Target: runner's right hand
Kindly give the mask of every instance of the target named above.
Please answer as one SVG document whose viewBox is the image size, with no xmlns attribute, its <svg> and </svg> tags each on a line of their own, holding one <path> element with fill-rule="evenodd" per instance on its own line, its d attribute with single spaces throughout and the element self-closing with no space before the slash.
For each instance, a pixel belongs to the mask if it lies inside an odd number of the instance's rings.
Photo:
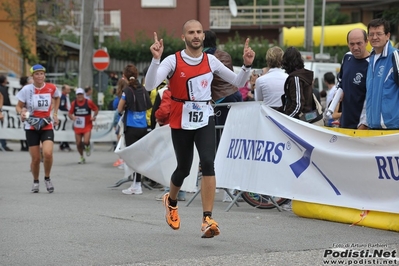
<svg viewBox="0 0 399 266">
<path fill-rule="evenodd" d="M 160 59 L 162 55 L 164 47 L 163 44 L 163 39 L 158 40 L 157 34 L 158 33 L 154 32 L 154 43 L 151 45 L 150 50 L 152 54 L 154 59 Z"/>
</svg>

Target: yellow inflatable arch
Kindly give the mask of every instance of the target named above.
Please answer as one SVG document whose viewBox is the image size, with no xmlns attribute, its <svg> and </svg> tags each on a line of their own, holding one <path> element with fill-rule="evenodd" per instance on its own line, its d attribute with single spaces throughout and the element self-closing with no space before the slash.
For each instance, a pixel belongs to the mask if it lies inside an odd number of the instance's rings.
<svg viewBox="0 0 399 266">
<path fill-rule="evenodd" d="M 367 32 L 367 26 L 362 23 L 353 23 L 355 24 L 336 25 L 332 25 L 324 26 L 324 41 L 323 45 L 326 47 L 335 46 L 347 46 L 347 33 L 354 28 L 358 28 L 363 29 Z M 286 46 L 304 47 L 305 43 L 305 27 L 293 27 L 289 28 L 285 27 L 283 29 L 283 44 Z M 322 27 L 320 26 L 313 26 L 313 46 L 320 46 L 321 41 Z M 368 43 L 367 49 L 370 51 L 372 46 Z"/>
</svg>

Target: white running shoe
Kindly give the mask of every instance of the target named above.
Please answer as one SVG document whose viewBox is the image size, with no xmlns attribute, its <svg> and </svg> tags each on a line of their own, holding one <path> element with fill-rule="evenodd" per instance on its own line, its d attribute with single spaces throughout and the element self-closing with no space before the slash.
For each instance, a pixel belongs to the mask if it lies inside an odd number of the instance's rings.
<svg viewBox="0 0 399 266">
<path fill-rule="evenodd" d="M 50 179 L 49 180 L 45 180 L 45 184 L 48 192 L 50 193 L 54 192 L 54 188 Z"/>
<path fill-rule="evenodd" d="M 78 164 L 85 164 L 86 162 L 84 157 L 81 157 L 80 162 L 79 160 Z"/>
<path fill-rule="evenodd" d="M 141 186 L 138 187 L 130 188 L 122 190 L 122 193 L 128 195 L 138 195 L 143 194 Z"/>
<path fill-rule="evenodd" d="M 34 193 L 38 193 L 39 191 L 39 183 L 33 183 L 32 190 L 30 190 Z"/>
</svg>

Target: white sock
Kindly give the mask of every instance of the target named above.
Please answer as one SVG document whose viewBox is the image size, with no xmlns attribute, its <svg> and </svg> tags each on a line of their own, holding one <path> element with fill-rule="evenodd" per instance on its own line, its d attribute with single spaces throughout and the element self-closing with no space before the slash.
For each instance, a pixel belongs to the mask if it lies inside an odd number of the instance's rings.
<svg viewBox="0 0 399 266">
<path fill-rule="evenodd" d="M 140 188 L 141 186 L 141 182 L 136 182 L 134 186 L 134 188 Z"/>
</svg>

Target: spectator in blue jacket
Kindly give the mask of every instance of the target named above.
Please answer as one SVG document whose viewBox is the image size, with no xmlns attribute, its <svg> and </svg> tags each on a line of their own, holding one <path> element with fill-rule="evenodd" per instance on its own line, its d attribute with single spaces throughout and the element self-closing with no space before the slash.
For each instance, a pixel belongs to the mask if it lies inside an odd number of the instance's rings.
<svg viewBox="0 0 399 266">
<path fill-rule="evenodd" d="M 399 129 L 399 85 L 395 83 L 394 75 L 398 73 L 393 73 L 393 63 L 392 59 L 395 48 L 392 45 L 390 41 L 390 25 L 388 21 L 384 19 L 373 19 L 368 25 L 368 39 L 373 49 L 370 55 L 370 59 L 367 73 L 366 86 L 366 114 L 368 127 L 372 129 Z"/>
</svg>

